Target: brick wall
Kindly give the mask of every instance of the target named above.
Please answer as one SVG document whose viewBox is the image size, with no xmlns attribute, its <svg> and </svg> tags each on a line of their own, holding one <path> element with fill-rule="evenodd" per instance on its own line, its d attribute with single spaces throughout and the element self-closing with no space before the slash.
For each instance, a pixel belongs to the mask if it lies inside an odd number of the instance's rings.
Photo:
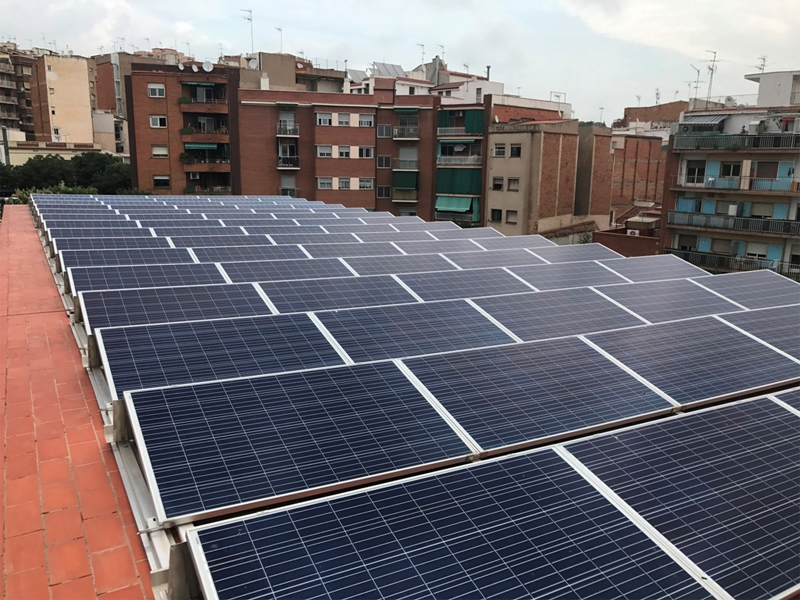
<svg viewBox="0 0 800 600">
<path fill-rule="evenodd" d="M 592 233 L 592 241 L 603 245 L 627 257 L 638 256 L 648 256 L 662 253 L 661 252 L 659 237 L 639 236 L 635 236 L 627 235 L 623 229 L 620 233 L 609 231 L 597 231 Z"/>
<path fill-rule="evenodd" d="M 542 133 L 541 171 L 539 195 L 539 220 L 560 215 L 572 215 L 575 196 L 575 180 L 577 160 L 578 136 L 573 134 Z"/>
<path fill-rule="evenodd" d="M 550 110 L 522 107 L 502 105 L 496 105 L 492 107 L 491 122 L 495 122 L 494 116 L 498 117 L 500 123 L 528 119 L 533 119 L 539 121 L 553 120 L 563 118 L 554 110 Z"/>
<path fill-rule="evenodd" d="M 678 122 L 680 113 L 686 109 L 689 104 L 685 101 L 677 101 L 668 103 L 644 107 L 628 107 L 624 109 L 624 126 L 628 127 L 630 123 L 638 121 L 643 122 Z"/>
<path fill-rule="evenodd" d="M 611 135 L 594 135 L 593 140 L 594 158 L 592 167 L 592 182 L 589 209 L 588 215 L 609 215 L 611 208 L 613 161 L 610 151 Z"/>
<path fill-rule="evenodd" d="M 111 110 L 116 112 L 116 102 L 113 72 L 113 66 L 111 62 L 107 62 L 96 65 L 96 88 L 97 108 L 103 110 Z"/>
<path fill-rule="evenodd" d="M 613 149 L 613 188 L 611 200 L 618 213 L 625 206 L 629 205 L 635 200 L 645 200 L 661 203 L 663 199 L 663 191 L 666 157 L 666 150 L 662 150 L 662 142 L 660 138 L 654 138 L 638 136 L 626 136 L 624 147 Z"/>
</svg>

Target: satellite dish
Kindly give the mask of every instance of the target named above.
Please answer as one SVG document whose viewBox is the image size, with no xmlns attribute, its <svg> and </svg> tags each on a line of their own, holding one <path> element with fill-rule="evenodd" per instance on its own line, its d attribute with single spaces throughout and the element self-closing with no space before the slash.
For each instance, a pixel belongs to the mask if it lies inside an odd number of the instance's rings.
<svg viewBox="0 0 800 600">
<path fill-rule="evenodd" d="M 197 65 L 196 64 L 192 64 L 191 69 L 192 67 L 193 72 L 198 72 L 199 70 Z"/>
<path fill-rule="evenodd" d="M 182 63 L 178 63 L 177 67 L 178 65 L 179 70 L 183 71 L 185 68 L 185 67 Z"/>
<path fill-rule="evenodd" d="M 258 60 L 255 58 L 253 58 L 248 61 L 248 66 L 252 69 L 257 69 L 258 67 Z"/>
<path fill-rule="evenodd" d="M 206 72 L 211 72 L 213 69 L 213 64 L 209 61 L 205 61 L 202 66 L 203 70 Z"/>
</svg>

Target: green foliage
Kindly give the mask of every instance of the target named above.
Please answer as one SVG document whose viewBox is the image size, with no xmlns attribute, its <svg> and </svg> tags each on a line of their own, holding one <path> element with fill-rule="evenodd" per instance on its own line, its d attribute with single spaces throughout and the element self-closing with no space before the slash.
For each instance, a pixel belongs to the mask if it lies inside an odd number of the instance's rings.
<svg viewBox="0 0 800 600">
<path fill-rule="evenodd" d="M 116 192 L 118 195 L 150 195 L 151 193 L 150 191 L 138 188 L 126 188 L 120 189 Z"/>
<path fill-rule="evenodd" d="M 109 154 L 96 152 L 87 152 L 76 155 L 71 161 L 57 155 L 35 156 L 22 165 L 16 166 L 8 175 L 4 169 L 0 174 L 5 182 L 7 176 L 13 179 L 13 187 L 21 198 L 28 198 L 31 191 L 41 193 L 118 194 L 130 189 L 132 184 L 130 165 Z M 26 199 L 18 203 L 27 203 Z"/>
<path fill-rule="evenodd" d="M 21 189 L 42 188 L 61 185 L 74 186 L 74 173 L 69 161 L 58 155 L 38 155 L 31 158 L 23 164 L 15 167 L 16 181 L 16 188 Z"/>
<path fill-rule="evenodd" d="M 129 164 L 122 163 L 121 161 L 115 161 L 107 166 L 103 171 L 95 175 L 92 181 L 93 186 L 96 187 L 100 194 L 118 194 L 120 190 L 131 187 L 131 168 Z"/>
<path fill-rule="evenodd" d="M 28 204 L 31 194 L 77 194 L 86 195 L 97 194 L 98 190 L 93 187 L 58 185 L 44 188 L 19 189 L 7 200 L 7 204 Z"/>
<path fill-rule="evenodd" d="M 191 164 L 195 163 L 195 159 L 193 155 L 187 152 L 182 152 L 179 156 L 179 160 L 184 164 Z"/>
<path fill-rule="evenodd" d="M 0 163 L 0 188 L 16 189 L 17 185 L 16 184 L 17 176 L 15 167 L 11 165 L 7 165 Z"/>
<path fill-rule="evenodd" d="M 592 233 L 588 232 L 584 232 L 579 236 L 578 243 L 581 244 L 587 244 L 592 242 Z"/>
<path fill-rule="evenodd" d="M 99 188 L 95 182 L 96 178 L 102 174 L 105 170 L 115 164 L 121 164 L 120 160 L 109 154 L 101 152 L 84 152 L 73 157 L 71 161 L 75 177 L 75 184 L 83 186 L 94 186 Z"/>
</svg>

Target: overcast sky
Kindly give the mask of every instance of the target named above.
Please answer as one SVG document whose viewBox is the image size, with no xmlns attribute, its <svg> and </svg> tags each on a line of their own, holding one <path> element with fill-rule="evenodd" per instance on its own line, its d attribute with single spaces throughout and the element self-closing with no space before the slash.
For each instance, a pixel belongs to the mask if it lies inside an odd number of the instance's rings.
<svg viewBox="0 0 800 600">
<path fill-rule="evenodd" d="M 228 55 L 250 51 L 250 29 L 238 8 L 253 8 L 255 50 L 278 52 L 283 28 L 283 52 L 300 53 L 324 66 L 342 68 L 345 58 L 350 68 L 364 68 L 374 61 L 399 63 L 408 71 L 421 62 L 422 43 L 427 61 L 444 48 L 444 58 L 451 69 L 485 72 L 486 65 L 492 65 L 491 79 L 504 82 L 508 93 L 547 99 L 552 91 L 564 92 L 580 120 L 599 120 L 601 105 L 608 125 L 627 106 L 636 106 L 638 93 L 642 105 L 655 104 L 655 90 L 660 87 L 662 103 L 688 97 L 688 81 L 696 79 L 690 63 L 702 69 L 701 97 L 706 95 L 708 50 L 716 50 L 721 61 L 714 79 L 712 95 L 755 93 L 757 84 L 743 80 L 743 74 L 754 72 L 759 56 L 767 54 L 767 70 L 800 69 L 798 0 L 505 0 L 341 0 L 337 2 L 305 0 L 282 2 L 203 0 L 170 3 L 163 0 L 53 0 L 24 2 L 0 0 L 0 38 L 13 37 L 21 46 L 55 44 L 59 51 L 70 49 L 83 56 L 107 52 L 124 37 L 127 50 L 161 44 L 187 52 L 187 41 L 198 60 L 216 59 L 221 48 Z"/>
</svg>

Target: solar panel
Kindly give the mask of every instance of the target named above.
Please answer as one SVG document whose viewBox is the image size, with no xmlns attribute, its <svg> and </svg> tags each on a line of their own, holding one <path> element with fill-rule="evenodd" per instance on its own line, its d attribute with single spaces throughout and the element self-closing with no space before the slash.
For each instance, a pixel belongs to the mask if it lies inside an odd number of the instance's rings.
<svg viewBox="0 0 800 600">
<path fill-rule="evenodd" d="M 118 216 L 117 219 L 103 219 L 93 220 L 89 219 L 71 220 L 48 220 L 45 222 L 47 230 L 65 228 L 69 229 L 76 228 L 106 228 L 118 230 L 117 235 L 121 235 L 119 230 L 124 229 L 135 229 L 140 228 L 136 221 L 126 220 L 123 216 Z"/>
<path fill-rule="evenodd" d="M 679 403 L 686 405 L 754 391 L 769 386 L 800 379 L 800 372 L 797 364 L 712 317 L 702 318 L 616 332 L 609 332 L 591 335 L 588 339 L 662 390 Z"/>
<path fill-rule="evenodd" d="M 776 397 L 783 402 L 796 410 L 800 411 L 800 389 L 795 389 L 779 394 L 777 394 Z"/>
<path fill-rule="evenodd" d="M 435 239 L 425 231 L 396 232 L 398 231 L 390 232 L 362 233 L 358 230 L 352 230 L 352 233 L 356 235 L 362 242 L 402 242 L 425 241 L 435 241 Z"/>
<path fill-rule="evenodd" d="M 265 245 L 261 246 L 241 246 L 219 247 L 196 247 L 192 249 L 200 262 L 229 262 L 248 261 L 271 260 L 304 259 L 309 257 L 298 246 L 284 245 L 286 246 Z"/>
<path fill-rule="evenodd" d="M 113 328 L 95 330 L 101 350 L 104 354 L 106 372 L 112 394 L 146 388 L 250 376 L 341 364 L 342 360 L 307 315 L 281 315 L 274 317 L 257 317 Z"/>
<path fill-rule="evenodd" d="M 451 230 L 459 230 L 462 228 L 450 221 L 428 222 L 417 222 L 419 223 L 393 220 L 390 224 L 399 231 L 413 231 L 426 230 L 430 231 Z M 369 222 L 373 225 L 373 220 Z"/>
<path fill-rule="evenodd" d="M 531 288 L 512 275 L 502 269 L 480 269 L 432 273 L 404 274 L 400 277 L 414 292 L 425 300 L 441 300 L 525 292 L 530 292 Z"/>
<path fill-rule="evenodd" d="M 447 240 L 439 241 L 434 240 L 422 242 L 398 242 L 397 246 L 401 248 L 406 254 L 427 254 L 457 252 L 466 252 L 480 250 L 471 240 Z"/>
<path fill-rule="evenodd" d="M 394 274 L 454 270 L 454 266 L 441 256 L 433 254 L 433 255 L 372 256 L 347 258 L 346 262 L 360 275 Z"/>
<path fill-rule="evenodd" d="M 305 247 L 308 253 L 314 258 L 339 257 L 362 256 L 378 256 L 401 255 L 402 253 L 398 248 L 390 243 L 357 243 L 348 244 L 312 244 Z"/>
<path fill-rule="evenodd" d="M 361 362 L 465 349 L 493 345 L 512 343 L 512 339 L 467 303 L 463 301 L 370 308 L 319 313 L 318 317 L 354 361 Z"/>
<path fill-rule="evenodd" d="M 643 325 L 642 321 L 602 297 L 588 288 L 577 288 L 568 290 L 490 297 L 474 300 L 477 304 L 521 339 L 531 341 Z"/>
<path fill-rule="evenodd" d="M 769 400 L 761 400 L 739 403 L 569 444 L 567 448 L 663 535 L 683 552 L 734 598 L 771 598 L 800 583 L 800 522 L 797 504 L 797 473 L 800 442 L 800 420 Z"/>
<path fill-rule="evenodd" d="M 624 277 L 636 282 L 707 276 L 707 272 L 673 255 L 658 255 L 654 256 L 638 257 L 603 261 L 603 264 L 609 267 Z"/>
<path fill-rule="evenodd" d="M 299 225 L 320 225 L 324 226 L 331 225 L 350 225 L 350 226 L 363 224 L 362 220 L 358 218 L 351 218 L 341 219 L 322 216 L 311 216 L 299 215 L 294 218 L 290 215 L 283 218 L 279 218 L 276 222 L 276 224 L 280 224 L 286 221 L 290 221 L 292 219 L 296 220 Z"/>
<path fill-rule="evenodd" d="M 137 237 L 114 237 L 92 238 L 65 238 L 61 239 L 55 238 L 53 241 L 54 252 L 58 252 L 62 250 L 99 250 L 116 249 L 139 248 L 169 248 L 169 242 L 164 238 L 139 236 Z"/>
<path fill-rule="evenodd" d="M 260 235 L 283 234 L 297 233 L 301 234 L 306 233 L 325 233 L 321 227 L 317 226 L 278 225 L 242 225 L 249 235 Z"/>
<path fill-rule="evenodd" d="M 532 443 L 568 433 L 611 424 L 619 421 L 671 410 L 673 405 L 628 374 L 579 339 L 570 338 L 530 344 L 521 344 L 404 360 L 408 367 L 480 446 L 487 451 Z"/>
<path fill-rule="evenodd" d="M 359 242 L 354 236 L 349 233 L 316 233 L 312 234 L 304 233 L 297 234 L 278 234 L 270 236 L 276 244 L 314 244 L 318 243 L 325 244 L 348 243 Z"/>
<path fill-rule="evenodd" d="M 538 256 L 551 263 L 560 263 L 595 260 L 612 258 L 620 255 L 615 252 L 599 244 L 581 244 L 577 245 L 533 248 L 532 251 Z"/>
<path fill-rule="evenodd" d="M 280 313 L 298 312 L 377 305 L 418 302 L 406 289 L 390 276 L 374 276 L 372 277 L 355 277 L 274 282 L 261 283 L 261 287 Z"/>
<path fill-rule="evenodd" d="M 77 227 L 75 228 L 53 228 L 46 231 L 50 239 L 83 238 L 95 238 L 112 237 L 116 238 L 131 237 L 153 237 L 151 230 L 144 228 L 125 228 L 123 231 L 118 228 Z"/>
<path fill-rule="evenodd" d="M 766 269 L 754 271 L 727 274 L 699 279 L 696 282 L 750 309 L 755 309 L 794 304 L 800 304 L 800 285 L 795 282 L 772 271 Z"/>
<path fill-rule="evenodd" d="M 555 246 L 553 242 L 539 235 L 522 235 L 516 236 L 483 239 L 479 242 L 480 246 L 488 250 L 496 250 L 516 248 L 539 248 Z"/>
<path fill-rule="evenodd" d="M 151 249 L 111 249 L 98 251 L 90 250 L 64 250 L 59 253 L 63 270 L 73 267 L 102 266 L 122 265 L 190 263 L 195 262 L 188 251 L 184 248 L 155 248 Z"/>
<path fill-rule="evenodd" d="M 578 262 L 536 266 L 517 266 L 508 268 L 514 273 L 540 290 L 550 290 L 603 285 L 619 283 L 625 283 L 622 278 L 594 262 Z"/>
<path fill-rule="evenodd" d="M 264 261 L 254 261 L 222 263 L 223 268 L 233 282 L 255 282 L 326 278 L 333 277 L 352 276 L 352 272 L 338 259 L 310 259 L 306 260 Z"/>
<path fill-rule="evenodd" d="M 221 225 L 216 225 L 212 226 L 169 227 L 163 227 L 153 228 L 158 236 L 219 236 L 242 235 L 243 233 L 239 228 L 233 227 L 224 227 Z"/>
<path fill-rule="evenodd" d="M 69 269 L 70 290 L 75 294 L 84 291 L 172 286 L 225 283 L 225 279 L 213 263 L 202 264 L 190 263 L 189 264 L 129 266 L 120 266 L 76 268 Z"/>
<path fill-rule="evenodd" d="M 580 598 L 694 599 L 711 598 L 697 582 L 551 450 L 486 462 L 329 499 L 205 527 L 189 534 L 192 541 L 197 538 L 202 555 L 194 558 L 208 566 L 215 590 L 204 591 L 222 600 L 249 597 L 294 598 Z"/>
<path fill-rule="evenodd" d="M 772 308 L 725 315 L 720 318 L 734 325 L 800 360 L 800 337 L 797 325 L 800 320 L 800 306 L 794 304 L 793 306 Z"/>
<path fill-rule="evenodd" d="M 333 233 L 350 232 L 357 233 L 369 233 L 392 232 L 398 231 L 389 223 L 379 223 L 377 224 L 345 225 L 327 224 L 324 227 L 328 232 Z"/>
<path fill-rule="evenodd" d="M 462 268 L 466 269 L 473 268 L 544 264 L 544 261 L 524 249 L 511 249 L 509 250 L 498 250 L 489 252 L 483 251 L 446 254 L 446 257 L 451 261 Z"/>
<path fill-rule="evenodd" d="M 740 311 L 740 307 L 702 288 L 687 280 L 669 280 L 640 283 L 605 286 L 598 291 L 648 320 L 655 323 L 708 315 Z"/>
<path fill-rule="evenodd" d="M 246 246 L 255 246 L 268 245 L 271 243 L 265 235 L 245 235 L 236 227 L 238 234 L 232 235 L 205 235 L 171 236 L 170 238 L 175 246 L 184 248 L 193 247 L 223 247 Z"/>
<path fill-rule="evenodd" d="M 445 230 L 441 230 L 433 232 L 436 238 L 440 240 L 459 239 L 474 239 L 501 238 L 505 237 L 498 231 L 490 227 L 473 227 L 475 228 L 457 229 L 453 230 L 449 229 Z"/>
<path fill-rule="evenodd" d="M 202 513 L 228 506 L 277 500 L 282 496 L 388 474 L 469 456 L 471 450 L 393 363 L 383 363 L 185 387 L 134 393 L 132 400 L 157 483 L 166 518 Z"/>
</svg>

